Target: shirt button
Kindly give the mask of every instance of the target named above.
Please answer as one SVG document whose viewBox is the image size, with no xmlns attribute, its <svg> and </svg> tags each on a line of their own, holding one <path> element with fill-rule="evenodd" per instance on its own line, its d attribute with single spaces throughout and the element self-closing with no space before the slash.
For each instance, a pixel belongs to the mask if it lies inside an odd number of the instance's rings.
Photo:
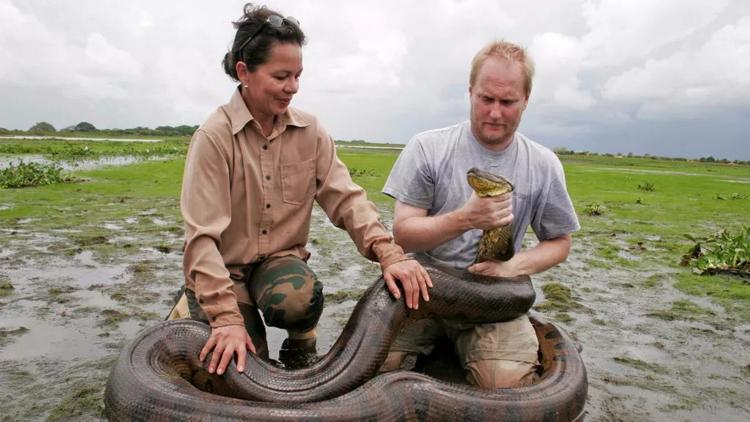
<svg viewBox="0 0 750 422">
<path fill-rule="evenodd" d="M 260 232 L 264 235 L 267 234 L 267 230 L 264 229 Z"/>
<path fill-rule="evenodd" d="M 267 208 L 270 208 L 271 206 L 271 204 L 269 203 L 268 204 L 267 203 L 265 207 Z"/>
<path fill-rule="evenodd" d="M 266 144 L 265 144 L 261 147 L 265 150 L 269 149 L 268 148 L 268 145 Z"/>
<path fill-rule="evenodd" d="M 267 257 L 266 256 L 262 254 L 258 256 L 259 260 L 263 260 Z"/>
<path fill-rule="evenodd" d="M 271 178 L 271 176 L 270 175 L 266 175 L 265 178 L 266 180 L 270 180 Z"/>
</svg>

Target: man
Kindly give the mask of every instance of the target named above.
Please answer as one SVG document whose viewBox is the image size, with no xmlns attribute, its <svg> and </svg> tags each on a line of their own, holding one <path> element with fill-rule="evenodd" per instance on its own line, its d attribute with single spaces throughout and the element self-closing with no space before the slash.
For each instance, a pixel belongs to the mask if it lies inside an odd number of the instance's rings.
<svg viewBox="0 0 750 422">
<path fill-rule="evenodd" d="M 563 262 L 569 254 L 572 233 L 580 227 L 565 185 L 562 165 L 553 152 L 516 131 L 530 96 L 534 67 L 523 48 L 507 42 L 493 42 L 478 52 L 472 63 L 469 88 L 471 109 L 470 121 L 419 134 L 408 143 L 393 168 L 382 192 L 396 199 L 394 222 L 394 240 L 407 251 L 422 253 L 457 268 L 466 268 L 473 273 L 504 277 L 538 273 Z M 408 354 L 429 353 L 437 336 L 446 335 L 453 341 L 470 383 L 485 388 L 496 388 L 527 385 L 533 382 L 537 360 L 538 342 L 528 316 L 524 315 L 512 321 L 492 324 L 466 324 L 448 321 L 418 321 L 407 326 L 395 341 L 382 371 L 397 369 Z M 481 231 L 513 223 L 515 256 L 506 262 L 489 261 L 474 263 Z M 466 172 L 473 167 L 503 176 L 515 183 L 514 192 L 496 197 L 478 198 L 466 181 Z M 530 224 L 540 242 L 533 248 L 521 251 L 523 236 Z"/>
</svg>

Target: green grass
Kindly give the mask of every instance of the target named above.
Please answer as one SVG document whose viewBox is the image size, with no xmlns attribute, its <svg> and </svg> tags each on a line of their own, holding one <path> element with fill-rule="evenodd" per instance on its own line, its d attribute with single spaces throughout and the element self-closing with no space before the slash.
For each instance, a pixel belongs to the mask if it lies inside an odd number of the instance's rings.
<svg viewBox="0 0 750 422">
<path fill-rule="evenodd" d="M 582 258 L 593 268 L 626 268 L 637 273 L 647 274 L 642 286 L 654 289 L 677 278 L 676 288 L 694 295 L 705 296 L 743 315 L 750 313 L 750 285 L 731 277 L 718 275 L 696 276 L 687 268 L 679 266 L 680 258 L 694 244 L 685 235 L 702 238 L 724 229 L 736 231 L 750 224 L 750 166 L 637 158 L 598 157 L 576 155 L 562 157 L 570 194 L 578 211 L 582 229 L 574 236 L 576 244 L 585 247 L 591 255 Z M 175 138 L 162 143 L 182 152 L 175 158 L 157 161 L 142 161 L 131 165 L 105 167 L 90 171 L 75 171 L 73 175 L 86 181 L 73 184 L 60 184 L 21 189 L 4 189 L 0 198 L 0 226 L 7 229 L 23 228 L 44 231 L 55 229 L 76 228 L 81 232 L 65 234 L 55 250 L 70 253 L 86 249 L 100 250 L 103 254 L 134 250 L 143 245 L 131 245 L 111 240 L 112 232 L 101 226 L 109 222 L 120 223 L 129 218 L 138 217 L 138 222 L 127 229 L 152 235 L 155 240 L 150 246 L 164 251 L 178 250 L 181 245 L 164 243 L 164 231 L 178 237 L 182 234 L 179 201 L 186 138 Z M 350 169 L 354 180 L 368 191 L 369 198 L 384 207 L 392 206 L 393 200 L 380 192 L 399 151 L 362 150 L 341 148 L 338 155 Z M 146 156 L 161 155 L 152 144 L 85 142 L 80 144 L 57 141 L 3 141 L 7 151 L 47 154 L 39 151 L 70 151 L 87 146 L 99 154 L 113 154 L 135 149 Z M 151 216 L 171 221 L 167 227 L 152 224 Z M 587 208 L 605 210 L 599 215 L 587 212 Z M 647 181 L 654 190 L 638 189 Z M 670 277 L 648 276 L 655 273 L 667 273 Z M 0 249 L 6 241 L 0 238 Z"/>
<path fill-rule="evenodd" d="M 84 159 L 94 159 L 103 157 L 124 156 L 131 156 L 142 157 L 176 155 L 184 156 L 189 141 L 188 137 L 158 137 L 164 141 L 155 143 L 141 142 L 114 142 L 55 139 L 0 139 L 0 155 L 8 155 L 12 156 L 25 154 L 40 155 L 47 159 L 73 161 Z M 133 138 L 148 138 L 135 136 Z"/>
</svg>

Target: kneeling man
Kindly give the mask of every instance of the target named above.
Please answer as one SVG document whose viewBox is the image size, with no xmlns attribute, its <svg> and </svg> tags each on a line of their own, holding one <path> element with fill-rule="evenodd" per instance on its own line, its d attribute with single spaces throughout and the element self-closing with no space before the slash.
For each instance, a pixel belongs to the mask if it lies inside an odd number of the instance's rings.
<svg viewBox="0 0 750 422">
<path fill-rule="evenodd" d="M 454 267 L 485 275 L 508 277 L 541 272 L 564 261 L 571 249 L 571 234 L 580 227 L 566 187 L 562 164 L 553 152 L 516 131 L 530 95 L 534 70 L 532 62 L 523 48 L 507 42 L 493 42 L 478 52 L 472 63 L 469 88 L 471 109 L 470 120 L 450 127 L 420 133 L 410 140 L 394 166 L 382 192 L 396 199 L 394 226 L 395 241 L 407 251 L 420 253 Z M 446 335 L 453 341 L 471 384 L 486 388 L 495 388 L 528 385 L 533 382 L 537 364 L 538 341 L 527 314 L 514 320 L 490 324 L 468 324 L 450 321 L 421 320 L 407 325 L 394 343 L 381 371 L 397 369 L 408 354 L 430 352 L 438 336 Z M 482 230 L 513 224 L 515 256 L 507 262 L 489 261 L 474 263 Z M 505 177 L 516 186 L 513 192 L 496 197 L 478 198 L 466 181 L 467 171 L 473 167 Z M 533 248 L 522 250 L 523 236 L 530 224 L 539 241 Z"/>
</svg>

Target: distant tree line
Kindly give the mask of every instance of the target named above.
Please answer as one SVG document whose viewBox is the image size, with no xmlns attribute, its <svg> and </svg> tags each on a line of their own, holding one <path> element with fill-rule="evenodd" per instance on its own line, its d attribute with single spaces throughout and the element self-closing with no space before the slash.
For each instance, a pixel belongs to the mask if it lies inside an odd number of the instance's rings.
<svg viewBox="0 0 750 422">
<path fill-rule="evenodd" d="M 159 126 L 153 129 L 146 127 L 138 127 L 126 129 L 97 129 L 93 124 L 84 121 L 74 125 L 63 128 L 58 131 L 52 124 L 43 121 L 35 124 L 26 131 L 18 130 L 9 130 L 4 128 L 0 128 L 0 134 L 15 134 L 48 135 L 86 132 L 110 136 L 123 135 L 154 136 L 191 136 L 198 127 L 197 125 L 193 126 L 186 125 L 174 126 Z"/>
<path fill-rule="evenodd" d="M 715 163 L 730 164 L 750 165 L 750 160 L 731 160 L 724 158 L 716 158 L 712 156 L 705 157 L 701 157 L 697 159 L 690 159 L 682 157 L 678 157 L 658 156 L 649 154 L 637 155 L 630 152 L 626 154 L 618 153 L 600 153 L 588 151 L 574 151 L 564 147 L 556 148 L 553 151 L 558 155 L 571 155 L 594 156 L 628 158 L 641 158 L 657 160 L 682 161 L 691 161 Z"/>
</svg>

